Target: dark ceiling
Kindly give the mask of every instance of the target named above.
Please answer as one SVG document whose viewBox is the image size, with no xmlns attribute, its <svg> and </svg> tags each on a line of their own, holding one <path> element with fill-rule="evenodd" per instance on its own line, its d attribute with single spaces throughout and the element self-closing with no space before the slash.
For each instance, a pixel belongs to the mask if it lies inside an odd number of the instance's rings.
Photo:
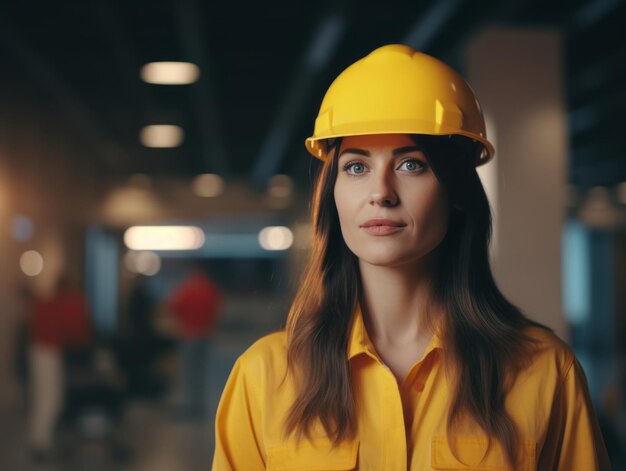
<svg viewBox="0 0 626 471">
<path fill-rule="evenodd" d="M 5 127 L 0 136 L 9 140 L 17 134 L 39 140 L 44 147 L 51 140 L 99 176 L 116 178 L 136 173 L 158 176 L 212 172 L 260 183 L 276 172 L 306 176 L 310 163 L 303 148 L 325 89 L 343 68 L 381 44 L 405 41 L 445 60 L 462 71 L 459 48 L 475 30 L 490 23 L 558 28 L 563 32 L 566 55 L 566 93 L 571 132 L 570 181 L 582 187 L 626 181 L 626 136 L 622 109 L 626 108 L 626 42 L 623 31 L 626 20 L 626 2 L 619 0 L 518 0 L 509 2 L 456 0 L 397 2 L 366 1 L 268 2 L 240 2 L 86 0 L 58 2 L 31 1 L 2 3 L 0 10 L 0 118 Z M 140 81 L 139 70 L 144 63 L 159 60 L 188 60 L 200 65 L 201 77 L 196 84 L 184 86 L 149 85 Z M 138 133 L 145 124 L 177 123 L 186 130 L 186 142 L 177 149 L 146 149 L 139 144 Z"/>
</svg>

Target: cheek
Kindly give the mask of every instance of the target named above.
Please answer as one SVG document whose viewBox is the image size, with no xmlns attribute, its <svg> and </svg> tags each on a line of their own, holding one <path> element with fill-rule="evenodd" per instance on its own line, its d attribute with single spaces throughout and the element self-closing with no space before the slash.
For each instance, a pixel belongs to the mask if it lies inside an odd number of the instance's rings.
<svg viewBox="0 0 626 471">
<path fill-rule="evenodd" d="M 354 193 L 349 191 L 341 185 L 336 185 L 334 191 L 335 206 L 337 211 L 341 233 L 344 240 L 350 249 L 353 250 L 353 245 L 355 238 L 355 234 L 357 230 L 356 223 L 357 206 L 358 206 Z"/>
<path fill-rule="evenodd" d="M 433 237 L 440 241 L 441 241 L 446 234 L 449 222 L 450 210 L 448 198 L 444 191 L 438 191 L 432 198 L 431 204 L 429 206 L 428 214 L 426 214 L 426 223 L 429 223 L 432 227 L 433 233 Z"/>
<path fill-rule="evenodd" d="M 415 205 L 413 213 L 414 222 L 418 231 L 423 234 L 427 233 L 434 238 L 441 238 L 446 234 L 450 211 L 448 199 L 446 192 L 438 186 L 415 194 L 411 198 Z"/>
<path fill-rule="evenodd" d="M 334 188 L 334 198 L 340 222 L 346 220 L 351 212 L 351 202 L 353 203 L 352 198 L 351 200 L 350 195 L 342 185 L 338 185 L 336 184 Z"/>
</svg>

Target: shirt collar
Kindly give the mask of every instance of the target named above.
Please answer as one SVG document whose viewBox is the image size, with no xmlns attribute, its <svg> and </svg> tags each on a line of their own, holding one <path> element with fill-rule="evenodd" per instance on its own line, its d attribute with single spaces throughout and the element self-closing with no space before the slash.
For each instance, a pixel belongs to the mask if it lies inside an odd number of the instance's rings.
<svg viewBox="0 0 626 471">
<path fill-rule="evenodd" d="M 359 303 L 357 303 L 352 318 L 352 325 L 350 330 L 348 348 L 347 352 L 349 360 L 360 354 L 364 353 L 372 355 L 376 351 L 370 339 L 365 326 L 361 309 Z"/>
<path fill-rule="evenodd" d="M 375 348 L 369 336 L 364 322 L 361 308 L 359 303 L 357 303 L 352 318 L 352 323 L 348 341 L 347 358 L 350 360 L 360 354 L 367 354 L 371 356 L 377 357 Z M 435 332 L 430 341 L 424 353 L 424 358 L 433 350 L 443 348 L 443 343 L 441 339 L 442 333 L 442 321 L 437 322 Z"/>
</svg>

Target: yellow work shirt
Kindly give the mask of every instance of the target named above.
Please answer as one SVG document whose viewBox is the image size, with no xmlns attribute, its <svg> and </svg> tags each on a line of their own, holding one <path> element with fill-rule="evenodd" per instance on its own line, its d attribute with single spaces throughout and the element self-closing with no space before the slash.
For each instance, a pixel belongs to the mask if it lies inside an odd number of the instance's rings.
<svg viewBox="0 0 626 471">
<path fill-rule="evenodd" d="M 379 358 L 365 328 L 361 312 L 357 309 L 352 322 L 348 349 L 358 420 L 357 436 L 333 449 L 320 424 L 313 429 L 313 439 L 297 442 L 292 438 L 284 439 L 284 423 L 294 399 L 294 386 L 290 375 L 286 375 L 286 334 L 282 332 L 271 334 L 257 341 L 236 361 L 222 395 L 216 417 L 216 440 L 212 471 L 300 470 L 366 470 L 370 471 L 431 470 L 472 470 L 495 471 L 508 469 L 502 448 L 495 439 L 486 454 L 487 438 L 479 427 L 466 424 L 463 430 L 450 438 L 456 445 L 456 458 L 451 452 L 446 430 L 450 398 L 450 390 L 440 359 L 442 345 L 438 336 L 434 334 L 421 360 L 414 365 L 401 385 Z M 568 346 L 552 334 L 533 327 L 528 333 L 541 341 L 544 347 L 535 357 L 531 365 L 519 373 L 506 400 L 506 408 L 517 428 L 520 439 L 520 470 L 606 471 L 611 468 L 592 406 L 584 373 Z"/>
</svg>

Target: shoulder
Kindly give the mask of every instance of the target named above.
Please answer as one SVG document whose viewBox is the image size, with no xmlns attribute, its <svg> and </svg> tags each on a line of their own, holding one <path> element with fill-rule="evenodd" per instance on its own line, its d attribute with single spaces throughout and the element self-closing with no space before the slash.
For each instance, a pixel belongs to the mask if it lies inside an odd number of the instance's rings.
<svg viewBox="0 0 626 471">
<path fill-rule="evenodd" d="M 275 374 L 279 372 L 285 373 L 287 363 L 287 350 L 286 333 L 283 331 L 279 331 L 267 335 L 257 340 L 239 357 L 238 361 L 242 369 L 248 374 L 262 375 Z"/>
<path fill-rule="evenodd" d="M 246 395 L 250 400 L 254 399 L 256 405 L 251 406 L 254 410 L 263 411 L 264 416 L 277 414 L 276 409 L 289 402 L 289 392 L 293 390 L 293 385 L 287 367 L 287 359 L 286 336 L 285 332 L 276 332 L 265 336 L 256 341 L 243 353 L 237 359 L 230 374 L 226 390 L 238 391 Z"/>
<path fill-rule="evenodd" d="M 559 337 L 551 330 L 544 328 L 532 326 L 527 328 L 524 332 L 537 343 L 537 353 L 540 358 L 550 359 L 565 364 L 571 364 L 574 359 L 574 354 L 571 348 L 564 340 Z"/>
<path fill-rule="evenodd" d="M 539 327 L 532 326 L 523 331 L 533 341 L 535 348 L 526 368 L 521 373 L 525 380 L 537 380 L 543 382 L 552 383 L 556 389 L 561 385 L 575 361 L 575 356 L 570 346 L 550 330 Z"/>
<path fill-rule="evenodd" d="M 509 413 L 521 424 L 528 424 L 528 420 L 534 417 L 549 417 L 559 392 L 563 387 L 575 361 L 575 357 L 570 347 L 554 333 L 549 330 L 534 326 L 523 329 L 523 332 L 531 342 L 532 348 L 528 350 L 528 356 L 524 359 L 520 369 L 516 369 L 512 379 L 512 383 L 508 389 L 506 402 Z M 535 411 L 529 416 L 530 410 Z"/>
<path fill-rule="evenodd" d="M 286 333 L 283 329 L 266 335 L 257 340 L 242 354 L 242 358 L 255 358 L 281 356 L 286 355 Z"/>
</svg>

